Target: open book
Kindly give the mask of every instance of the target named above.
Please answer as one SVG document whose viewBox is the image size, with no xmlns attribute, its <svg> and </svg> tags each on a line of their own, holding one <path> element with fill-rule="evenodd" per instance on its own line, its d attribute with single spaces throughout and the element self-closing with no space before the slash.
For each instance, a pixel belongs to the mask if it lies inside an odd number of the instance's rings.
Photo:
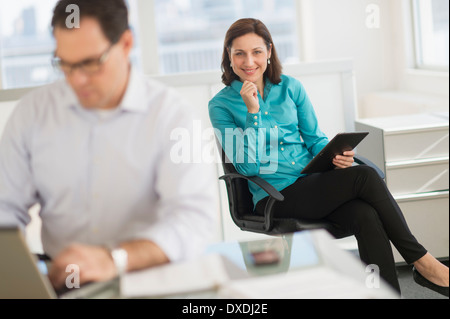
<svg viewBox="0 0 450 319">
<path fill-rule="evenodd" d="M 120 282 L 121 295 L 124 297 L 159 297 L 180 294 L 184 294 L 210 290 L 215 291 L 224 284 L 232 280 L 245 278 L 249 276 L 243 270 L 237 267 L 225 257 L 218 254 L 205 255 L 199 259 L 183 262 L 165 265 L 134 272 L 124 275 Z"/>
</svg>

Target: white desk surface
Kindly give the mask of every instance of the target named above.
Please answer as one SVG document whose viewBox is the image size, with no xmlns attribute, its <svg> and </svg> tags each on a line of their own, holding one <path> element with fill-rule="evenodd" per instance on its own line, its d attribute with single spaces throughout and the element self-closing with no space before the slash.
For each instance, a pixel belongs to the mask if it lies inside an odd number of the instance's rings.
<svg viewBox="0 0 450 319">
<path fill-rule="evenodd" d="M 315 230 L 277 237 L 272 239 L 241 242 L 218 243 L 209 247 L 204 258 L 213 255 L 219 255 L 225 260 L 226 278 L 219 278 L 220 284 L 213 285 L 208 289 L 186 292 L 186 285 L 180 285 L 180 293 L 165 294 L 157 295 L 157 289 L 152 289 L 152 296 L 142 296 L 137 298 L 194 299 L 334 299 L 394 299 L 400 297 L 381 281 L 381 285 L 373 288 L 373 274 L 366 272 L 366 268 L 357 257 L 346 251 L 339 249 L 330 235 L 325 230 Z M 256 266 L 252 263 L 251 252 L 267 248 L 277 250 L 280 257 L 279 262 L 271 265 Z M 96 291 L 89 295 L 81 296 L 85 298 L 127 298 L 119 293 L 119 283 L 116 281 L 101 291 Z M 174 277 L 178 278 L 189 277 L 190 281 L 202 280 L 201 273 L 192 271 L 193 260 L 189 267 L 183 268 L 183 264 L 163 266 L 178 270 Z M 152 279 L 153 285 L 172 285 L 166 269 L 153 269 Z M 204 281 L 212 279 L 204 277 Z M 165 272 L 156 273 L 161 270 Z M 155 274 L 165 274 L 160 276 Z"/>
<path fill-rule="evenodd" d="M 384 130 L 386 132 L 415 130 L 435 128 L 448 127 L 449 123 L 449 112 L 437 112 L 433 113 L 420 113 L 408 115 L 396 116 L 374 118 L 362 119 L 356 121 L 368 125 L 374 126 Z"/>
</svg>

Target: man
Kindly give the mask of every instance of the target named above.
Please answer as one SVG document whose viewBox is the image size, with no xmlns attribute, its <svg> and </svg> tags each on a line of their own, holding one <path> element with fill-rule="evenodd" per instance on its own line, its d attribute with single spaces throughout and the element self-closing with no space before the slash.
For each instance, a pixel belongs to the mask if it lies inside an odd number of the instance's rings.
<svg viewBox="0 0 450 319">
<path fill-rule="evenodd" d="M 170 159 L 171 148 L 175 142 L 170 140 L 170 131 L 182 127 L 192 132 L 193 120 L 189 109 L 172 91 L 153 81 L 142 77 L 130 66 L 129 57 L 133 44 L 133 36 L 128 25 L 127 8 L 123 0 L 60 0 L 55 7 L 52 24 L 56 45 L 54 64 L 64 72 L 65 80 L 36 90 L 22 99 L 11 117 L 0 143 L 0 223 L 24 226 L 31 221 L 27 210 L 36 203 L 41 204 L 42 240 L 44 251 L 53 259 L 49 277 L 56 289 L 63 287 L 67 276 L 66 268 L 70 263 L 80 266 L 80 283 L 108 280 L 122 272 L 141 269 L 194 256 L 201 252 L 213 229 L 214 215 L 213 177 L 210 169 L 202 164 L 176 163 Z M 71 11 L 65 9 L 74 4 L 78 6 L 81 17 L 79 27 L 68 26 L 67 21 Z"/>
</svg>

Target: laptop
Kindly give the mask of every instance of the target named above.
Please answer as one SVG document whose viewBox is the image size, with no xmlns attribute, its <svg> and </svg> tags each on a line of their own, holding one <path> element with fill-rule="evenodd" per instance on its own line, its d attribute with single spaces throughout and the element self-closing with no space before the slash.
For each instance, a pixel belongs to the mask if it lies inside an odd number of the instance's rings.
<svg viewBox="0 0 450 319">
<path fill-rule="evenodd" d="M 36 255 L 30 252 L 22 231 L 17 227 L 8 227 L 0 226 L 0 299 L 64 299 L 91 298 L 104 289 L 113 289 L 112 286 L 117 284 L 116 279 L 107 282 L 91 283 L 84 285 L 80 288 L 68 289 L 61 291 L 55 291 L 46 274 L 46 268 L 44 262 L 39 260 Z"/>
</svg>

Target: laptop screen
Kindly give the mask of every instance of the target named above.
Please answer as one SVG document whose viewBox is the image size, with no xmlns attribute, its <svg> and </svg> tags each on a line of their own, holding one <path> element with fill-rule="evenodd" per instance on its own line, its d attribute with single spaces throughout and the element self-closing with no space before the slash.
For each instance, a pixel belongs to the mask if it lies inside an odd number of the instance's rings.
<svg viewBox="0 0 450 319">
<path fill-rule="evenodd" d="M 52 287 L 46 276 L 41 273 L 38 267 L 38 259 L 29 250 L 24 237 L 20 229 L 16 227 L 0 227 L 0 299 L 44 299 L 55 298 L 56 296 Z"/>
</svg>

